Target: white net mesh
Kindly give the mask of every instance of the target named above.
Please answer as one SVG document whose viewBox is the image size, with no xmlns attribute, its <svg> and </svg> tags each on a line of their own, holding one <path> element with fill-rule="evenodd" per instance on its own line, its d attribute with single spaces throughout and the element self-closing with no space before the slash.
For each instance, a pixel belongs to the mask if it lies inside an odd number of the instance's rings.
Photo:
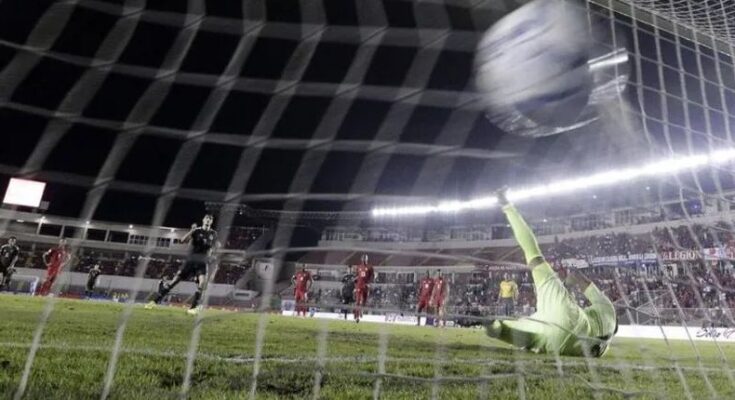
<svg viewBox="0 0 735 400">
<path fill-rule="evenodd" d="M 697 34 L 704 35 L 709 35 L 728 44 L 732 43 L 733 39 L 731 28 L 732 17 L 735 13 L 735 5 L 729 2 L 717 0 L 695 1 L 688 0 L 668 1 L 635 0 L 628 2 L 635 6 L 662 17 L 670 21 L 686 27 Z"/>
<path fill-rule="evenodd" d="M 414 315 L 417 270 L 472 265 L 472 271 L 451 272 L 456 297 L 473 300 L 448 307 L 449 319 L 485 322 L 503 317 L 494 298 L 499 273 L 486 265 L 514 265 L 522 296 L 533 306 L 533 290 L 505 224 L 486 212 L 474 216 L 494 222 L 471 228 L 472 218 L 375 223 L 363 217 L 370 206 L 478 196 L 505 184 L 522 185 L 607 165 L 624 165 L 649 157 L 700 153 L 731 146 L 735 87 L 731 27 L 735 6 L 725 1 L 592 1 L 584 4 L 605 33 L 602 45 L 611 52 L 626 47 L 630 55 L 628 89 L 594 123 L 577 131 L 538 140 L 510 135 L 491 123 L 472 85 L 474 51 L 484 30 L 518 5 L 512 1 L 270 1 L 224 2 L 188 0 L 164 5 L 143 0 L 38 2 L 4 0 L 0 5 L 0 120 L 7 144 L 0 151 L 0 174 L 49 181 L 49 218 L 67 218 L 66 226 L 106 220 L 153 227 L 182 226 L 197 220 L 205 201 L 215 210 L 222 242 L 241 237 L 243 216 L 271 223 L 267 234 L 222 251 L 221 257 L 247 264 L 252 258 L 269 257 L 272 268 L 259 283 L 259 311 L 265 312 L 274 297 L 288 292 L 286 274 L 295 259 L 323 270 L 354 263 L 361 252 L 369 252 L 384 275 L 366 310 L 382 318 Z M 530 216 L 548 258 L 586 260 L 598 285 L 615 301 L 625 325 L 646 325 L 665 336 L 657 345 L 624 341 L 605 359 L 571 359 L 486 348 L 489 339 L 455 329 L 442 330 L 427 341 L 384 325 L 361 332 L 322 321 L 303 329 L 316 332 L 312 347 L 290 358 L 267 344 L 281 333 L 264 312 L 254 320 L 247 348 L 236 355 L 219 353 L 201 313 L 185 330 L 185 353 L 125 346 L 138 311 L 132 302 L 119 312 L 103 343 L 44 343 L 44 336 L 55 330 L 56 298 L 46 299 L 28 341 L 9 339 L 2 344 L 3 355 L 22 351 L 22 365 L 0 384 L 0 393 L 18 398 L 43 396 L 48 351 L 105 356 L 93 397 L 114 398 L 124 392 L 129 376 L 119 370 L 128 356 L 182 359 L 169 395 L 196 395 L 210 383 L 199 362 L 224 365 L 248 378 L 227 383 L 229 397 L 279 396 L 295 377 L 273 369 L 297 363 L 307 373 L 306 391 L 288 395 L 458 398 L 507 396 L 521 398 L 555 394 L 581 397 L 726 398 L 735 392 L 727 326 L 733 326 L 732 203 L 735 190 L 731 167 L 721 166 L 595 194 L 572 204 L 539 205 Z M 141 253 L 125 274 L 137 278 L 125 290 L 140 300 L 159 256 L 169 260 L 180 253 L 162 247 L 151 233 L 115 246 L 109 235 L 95 244 L 84 228 L 47 235 L 19 230 L 20 211 L 3 214 L 3 231 L 20 235 L 29 252 L 63 234 L 75 238 L 73 250 Z M 374 352 L 347 356 L 339 352 L 354 334 L 373 341 Z M 340 307 L 326 293 L 336 285 L 320 284 L 326 295 L 311 304 L 325 310 Z M 303 225 L 324 227 L 322 241 L 304 233 Z M 682 327 L 684 340 L 668 340 L 675 327 Z M 468 312 L 473 301 L 481 304 L 480 316 Z M 418 343 L 430 349 L 406 353 Z M 703 345 L 696 336 L 715 336 Z M 234 268 L 235 281 L 247 275 Z M 465 224 L 451 231 L 447 224 Z"/>
</svg>

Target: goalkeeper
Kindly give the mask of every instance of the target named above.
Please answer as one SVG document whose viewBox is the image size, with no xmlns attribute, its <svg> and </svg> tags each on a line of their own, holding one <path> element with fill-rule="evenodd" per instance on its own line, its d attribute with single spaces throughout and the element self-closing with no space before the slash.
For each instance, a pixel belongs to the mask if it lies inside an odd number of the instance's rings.
<svg viewBox="0 0 735 400">
<path fill-rule="evenodd" d="M 509 204 L 504 189 L 498 192 L 498 201 L 509 222 L 515 237 L 523 252 L 527 263 L 532 272 L 537 299 L 536 312 L 529 317 L 513 321 L 501 321 L 497 320 L 485 327 L 488 335 L 517 347 L 538 353 L 555 353 L 559 355 L 597 357 L 604 355 L 613 336 L 617 331 L 616 313 L 613 304 L 591 281 L 576 271 L 571 271 L 566 283 L 578 286 L 591 303 L 590 307 L 580 308 L 571 294 L 543 256 L 532 231 L 512 204 Z"/>
</svg>

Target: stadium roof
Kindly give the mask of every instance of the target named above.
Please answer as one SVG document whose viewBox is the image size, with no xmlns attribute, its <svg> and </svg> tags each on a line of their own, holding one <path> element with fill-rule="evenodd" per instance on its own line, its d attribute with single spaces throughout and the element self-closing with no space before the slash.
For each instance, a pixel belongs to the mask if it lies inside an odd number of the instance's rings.
<svg viewBox="0 0 735 400">
<path fill-rule="evenodd" d="M 67 2 L 7 0 L 0 3 L 0 125 L 7 138 L 0 151 L 0 173 L 4 180 L 17 175 L 49 181 L 50 213 L 77 216 L 90 198 L 95 200 L 95 219 L 149 223 L 160 199 L 171 203 L 165 225 L 180 225 L 202 210 L 202 201 L 260 204 L 275 209 L 287 201 L 298 202 L 298 208 L 320 210 L 365 210 L 376 203 L 444 197 L 463 198 L 504 185 L 639 155 L 629 135 L 600 135 L 596 131 L 531 140 L 507 134 L 487 120 L 472 87 L 474 50 L 482 32 L 515 5 L 515 1 L 428 1 L 388 0 L 367 2 L 343 0 L 303 1 L 290 0 L 161 2 L 84 0 Z"/>
</svg>

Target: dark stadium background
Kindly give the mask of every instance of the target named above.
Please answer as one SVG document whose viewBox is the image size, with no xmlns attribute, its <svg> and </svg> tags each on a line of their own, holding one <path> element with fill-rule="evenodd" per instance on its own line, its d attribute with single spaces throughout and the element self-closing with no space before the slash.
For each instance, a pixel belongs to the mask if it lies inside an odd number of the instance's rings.
<svg viewBox="0 0 735 400">
<path fill-rule="evenodd" d="M 686 92 L 690 98 L 701 93 L 697 82 L 682 88 L 678 79 L 659 82 L 653 66 L 631 71 L 630 106 L 637 111 L 639 94 L 646 104 L 649 136 L 626 133 L 622 127 L 595 124 L 581 131 L 537 139 L 523 138 L 501 131 L 486 118 L 473 87 L 473 56 L 480 35 L 515 2 L 497 0 L 496 11 L 457 1 L 444 2 L 396 0 L 251 1 L 165 2 L 132 2 L 92 0 L 68 2 L 14 0 L 0 2 L 0 186 L 4 187 L 12 175 L 47 181 L 48 214 L 78 217 L 89 198 L 100 200 L 92 215 L 97 220 L 150 225 L 158 199 L 170 205 L 162 224 L 169 226 L 188 226 L 204 212 L 204 202 L 242 203 L 258 209 L 296 209 L 312 211 L 365 211 L 376 205 L 415 204 L 434 199 L 462 199 L 485 194 L 503 185 L 520 186 L 633 163 L 670 152 L 704 151 L 711 145 L 704 136 L 660 122 L 680 117 L 683 101 L 669 100 L 669 115 L 653 115 L 662 102 L 655 90 Z M 537 202 L 535 210 L 546 215 L 677 196 L 682 187 L 733 187 L 731 175 L 707 172 L 675 183 L 645 182 L 608 192 L 583 193 L 571 202 Z M 293 244 L 313 242 L 316 230 L 297 230 Z M 621 38 L 632 45 L 632 33 L 623 16 L 616 26 Z M 665 65 L 677 63 L 673 45 L 661 44 Z M 694 52 L 683 52 L 682 69 L 697 69 Z M 653 37 L 641 31 L 638 38 L 642 53 L 653 46 Z M 703 125 L 703 112 L 691 111 L 690 126 Z M 225 75 L 228 62 L 237 61 L 230 75 Z M 713 69 L 705 60 L 702 75 Z M 490 213 L 479 215 L 489 220 L 499 216 Z M 725 74 L 728 87 L 734 74 Z"/>
</svg>

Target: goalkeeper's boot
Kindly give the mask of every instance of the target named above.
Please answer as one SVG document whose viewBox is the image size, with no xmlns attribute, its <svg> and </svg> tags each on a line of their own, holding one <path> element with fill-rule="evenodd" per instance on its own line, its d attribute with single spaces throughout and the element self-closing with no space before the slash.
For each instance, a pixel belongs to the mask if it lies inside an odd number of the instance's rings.
<svg viewBox="0 0 735 400">
<path fill-rule="evenodd" d="M 203 309 L 203 307 L 201 306 L 197 306 L 187 310 L 187 314 L 192 315 L 196 315 L 200 313 Z"/>
<path fill-rule="evenodd" d="M 146 309 L 154 309 L 156 306 L 157 305 L 155 301 L 150 301 L 143 307 Z"/>
</svg>

